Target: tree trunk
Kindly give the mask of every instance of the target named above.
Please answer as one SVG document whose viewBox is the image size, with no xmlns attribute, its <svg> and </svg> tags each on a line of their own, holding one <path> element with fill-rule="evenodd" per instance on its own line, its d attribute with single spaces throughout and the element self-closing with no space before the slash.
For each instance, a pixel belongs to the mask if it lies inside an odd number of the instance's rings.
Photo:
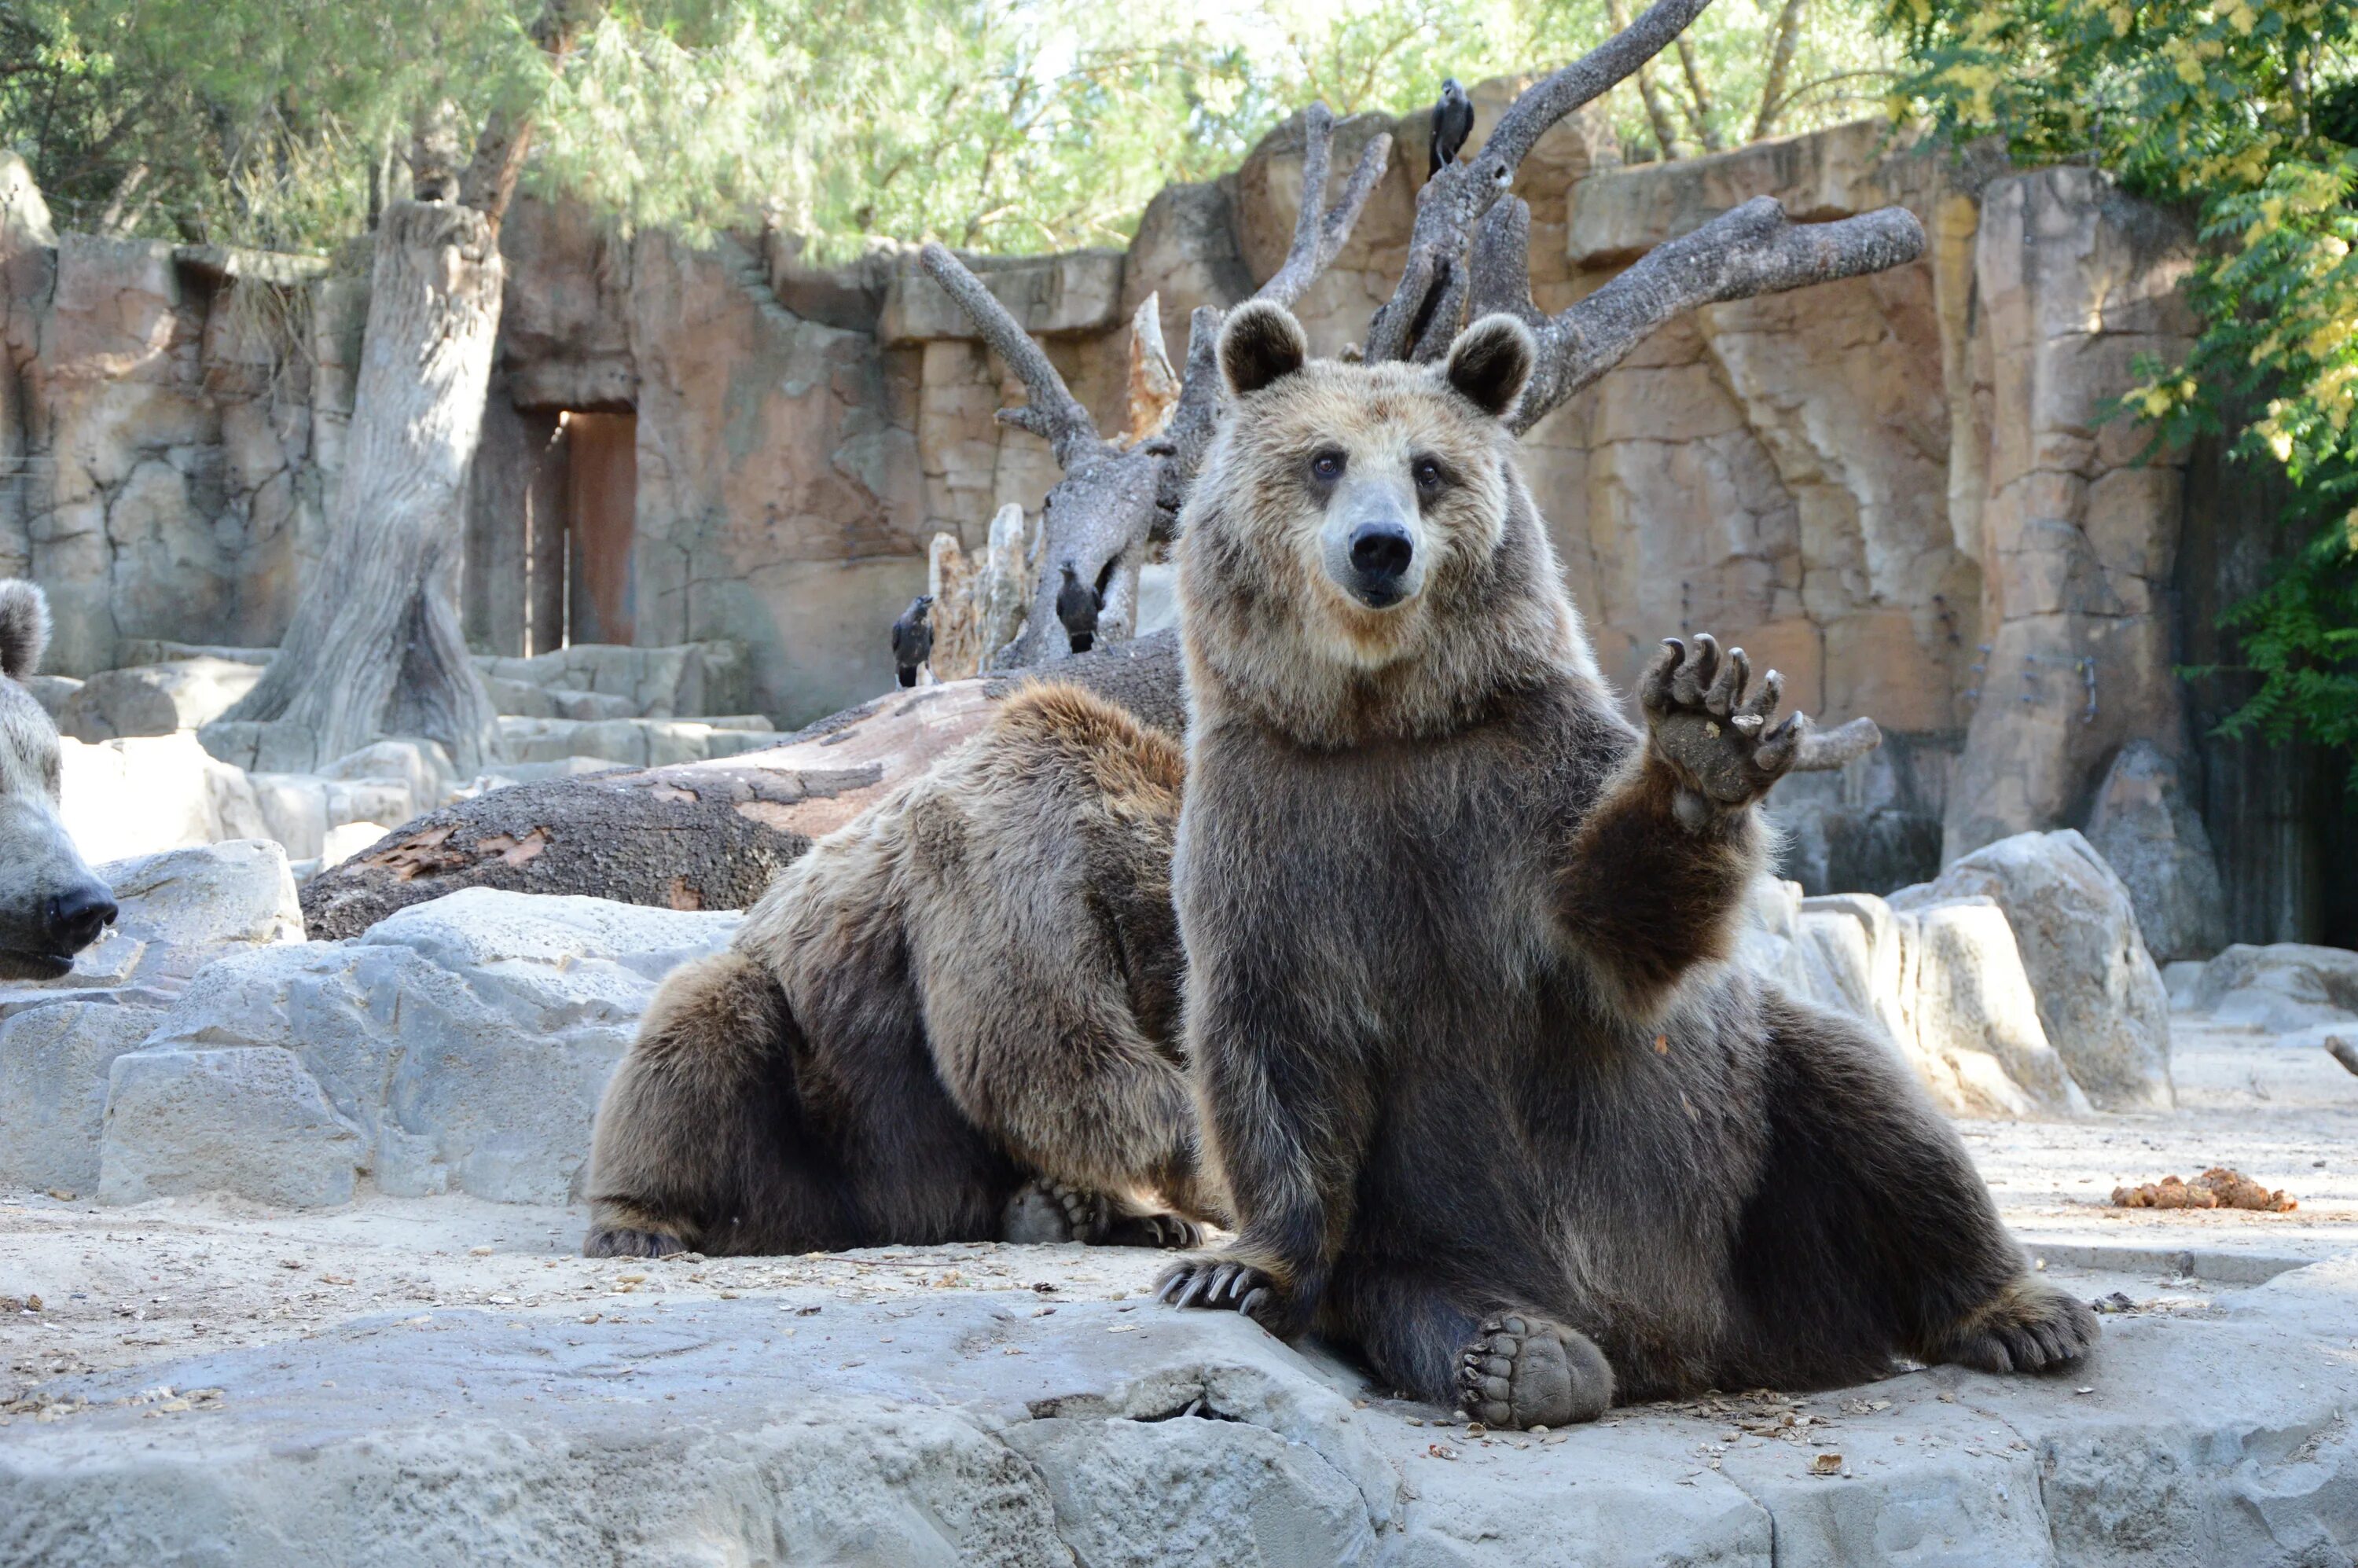
<svg viewBox="0 0 2358 1568">
<path fill-rule="evenodd" d="M 503 271 L 493 226 L 481 212 L 455 203 L 404 201 L 388 206 L 378 228 L 363 352 L 341 474 L 330 514 L 325 546 L 275 659 L 255 688 L 207 733 L 208 744 L 254 767 L 308 772 L 388 734 L 421 735 L 442 743 L 463 777 L 483 769 L 496 734 L 492 704 L 467 654 L 457 608 L 467 472 L 477 446 L 499 317 Z"/>
<path fill-rule="evenodd" d="M 472 886 L 590 896 L 676 908 L 743 908 L 809 844 L 979 731 L 999 702 L 1031 678 L 1022 674 L 963 680 L 887 696 L 821 721 L 768 749 L 712 761 L 557 780 L 496 790 L 422 816 L 310 881 L 301 894 L 308 935 L 319 941 L 350 938 L 401 907 Z M 1166 632 L 1055 662 L 1049 676 L 1086 687 L 1175 736 L 1184 727 L 1176 634 Z"/>
</svg>

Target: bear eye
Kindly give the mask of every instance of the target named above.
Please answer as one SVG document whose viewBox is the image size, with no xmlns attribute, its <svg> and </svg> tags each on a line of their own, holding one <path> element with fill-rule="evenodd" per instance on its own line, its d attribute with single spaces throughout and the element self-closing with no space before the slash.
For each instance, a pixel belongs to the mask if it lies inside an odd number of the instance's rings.
<svg viewBox="0 0 2358 1568">
<path fill-rule="evenodd" d="M 1444 470 L 1438 460 L 1431 458 L 1415 460 L 1412 470 L 1414 481 L 1421 490 L 1430 492 L 1440 489 L 1445 478 Z"/>
<path fill-rule="evenodd" d="M 1318 452 L 1311 459 L 1310 470 L 1313 477 L 1321 482 L 1332 482 L 1339 479 L 1344 471 L 1346 464 L 1345 454 L 1338 449 L 1329 449 Z"/>
</svg>

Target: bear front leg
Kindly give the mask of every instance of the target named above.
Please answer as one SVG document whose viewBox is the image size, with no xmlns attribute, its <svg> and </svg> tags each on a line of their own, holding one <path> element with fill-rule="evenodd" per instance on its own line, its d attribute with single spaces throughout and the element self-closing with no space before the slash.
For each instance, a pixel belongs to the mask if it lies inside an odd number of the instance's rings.
<svg viewBox="0 0 2358 1568">
<path fill-rule="evenodd" d="M 1574 833 L 1562 890 L 1564 916 L 1576 940 L 1633 1008 L 1648 1012 L 1694 963 L 1723 957 L 1731 950 L 1746 884 L 1767 864 L 1764 837 L 1751 807 L 1791 766 L 1808 725 L 1798 713 L 1771 727 L 1782 678 L 1771 670 L 1754 687 L 1748 661 L 1740 647 L 1722 657 L 1716 641 L 1705 633 L 1692 647 L 1670 638 L 1639 686 L 1648 739 Z"/>
</svg>

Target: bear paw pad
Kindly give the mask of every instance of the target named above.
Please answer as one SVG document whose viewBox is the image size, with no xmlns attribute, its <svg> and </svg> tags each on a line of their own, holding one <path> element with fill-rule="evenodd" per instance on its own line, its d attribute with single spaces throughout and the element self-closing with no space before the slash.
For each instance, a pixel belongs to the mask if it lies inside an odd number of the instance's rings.
<svg viewBox="0 0 2358 1568">
<path fill-rule="evenodd" d="M 1583 1335 L 1534 1315 L 1509 1313 L 1487 1321 L 1461 1356 L 1458 1375 L 1459 1400 L 1470 1418 L 1498 1430 L 1563 1425 L 1595 1420 L 1611 1403 L 1613 1377 L 1601 1351 Z"/>
</svg>

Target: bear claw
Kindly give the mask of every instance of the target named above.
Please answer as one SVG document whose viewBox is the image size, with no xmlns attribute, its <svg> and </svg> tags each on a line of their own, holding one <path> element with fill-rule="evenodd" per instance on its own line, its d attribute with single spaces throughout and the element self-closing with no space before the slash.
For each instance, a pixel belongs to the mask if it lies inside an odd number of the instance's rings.
<svg viewBox="0 0 2358 1568">
<path fill-rule="evenodd" d="M 1214 1257 L 1181 1260 L 1167 1270 L 1156 1287 L 1157 1299 L 1174 1306 L 1233 1311 L 1258 1322 L 1278 1298 L 1277 1281 L 1254 1265 Z"/>
<path fill-rule="evenodd" d="M 1599 1349 L 1583 1335 L 1531 1314 L 1508 1312 L 1483 1323 L 1474 1342 L 1461 1353 L 1457 1372 L 1459 1403 L 1471 1419 L 1495 1429 L 1521 1429 L 1542 1425 L 1552 1427 L 1595 1420 L 1612 1402 L 1612 1374 Z"/>
<path fill-rule="evenodd" d="M 616 1257 L 663 1258 L 687 1250 L 685 1242 L 676 1236 L 665 1232 L 618 1226 L 592 1228 L 585 1238 L 582 1251 L 585 1257 L 595 1258 Z"/>
<path fill-rule="evenodd" d="M 1672 765 L 1682 784 L 1678 803 L 1682 820 L 1692 827 L 1709 818 L 1713 810 L 1738 807 L 1758 798 L 1792 765 L 1808 729 L 1808 719 L 1797 713 L 1772 726 L 1769 722 L 1781 697 L 1783 677 L 1772 669 L 1753 683 L 1749 661 L 1741 647 L 1723 653 L 1708 633 L 1696 635 L 1692 649 L 1679 638 L 1669 638 L 1639 683 L 1639 696 L 1657 752 Z"/>
<path fill-rule="evenodd" d="M 1200 1244 L 1202 1230 L 1179 1216 L 1165 1214 L 1127 1214 L 1108 1195 L 1044 1177 L 1035 1177 L 1009 1201 L 1002 1227 L 1003 1239 L 1016 1243 L 1052 1244 L 1066 1242 L 1178 1249 Z"/>
<path fill-rule="evenodd" d="M 2083 1358 L 2096 1343 L 2101 1332 L 2097 1319 L 2086 1304 L 2054 1288 L 2018 1280 L 1962 1326 L 1942 1359 L 1991 1373 L 2044 1373 L 2061 1370 Z"/>
</svg>

